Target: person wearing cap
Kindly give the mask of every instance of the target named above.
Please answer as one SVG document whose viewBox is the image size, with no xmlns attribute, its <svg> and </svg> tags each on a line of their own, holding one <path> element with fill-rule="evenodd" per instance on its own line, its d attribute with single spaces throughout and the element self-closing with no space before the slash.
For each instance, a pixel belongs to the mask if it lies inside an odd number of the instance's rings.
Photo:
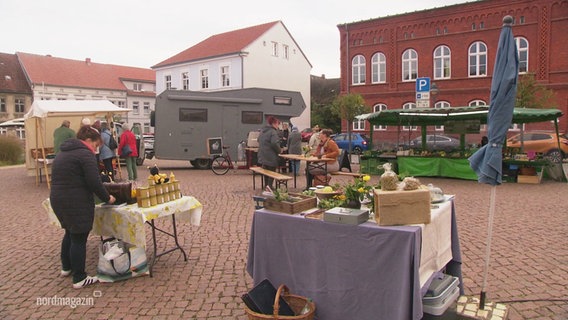
<svg viewBox="0 0 568 320">
<path fill-rule="evenodd" d="M 296 126 L 292 126 L 292 128 L 287 140 L 288 154 L 295 154 L 300 155 L 302 152 L 301 139 L 301 135 Z M 291 172 L 295 175 L 299 175 L 300 164 L 300 160 L 291 160 L 290 163 Z"/>
<path fill-rule="evenodd" d="M 83 118 L 81 121 L 81 126 L 90 126 L 91 124 L 91 122 L 89 118 Z"/>
<path fill-rule="evenodd" d="M 54 154 L 58 154 L 60 150 L 60 146 L 65 140 L 76 137 L 76 134 L 74 130 L 70 129 L 70 121 L 68 120 L 63 120 L 61 126 L 55 130 L 53 135 L 54 141 Z"/>
</svg>

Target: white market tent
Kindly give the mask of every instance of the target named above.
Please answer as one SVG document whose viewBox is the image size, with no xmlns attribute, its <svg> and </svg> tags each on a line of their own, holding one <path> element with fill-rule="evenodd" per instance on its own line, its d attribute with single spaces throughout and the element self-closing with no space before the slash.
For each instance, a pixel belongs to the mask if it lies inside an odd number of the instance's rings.
<svg viewBox="0 0 568 320">
<path fill-rule="evenodd" d="M 26 164 L 27 174 L 30 176 L 36 175 L 36 184 L 39 177 L 40 165 L 45 172 L 46 178 L 49 187 L 48 166 L 48 161 L 37 161 L 37 159 L 47 159 L 47 154 L 46 149 L 54 147 L 53 134 L 54 130 L 60 126 L 63 120 L 67 120 L 71 122 L 71 128 L 76 132 L 80 129 L 81 122 L 84 118 L 88 118 L 92 124 L 98 119 L 106 119 L 107 122 L 112 122 L 113 115 L 129 113 L 130 109 L 121 108 L 106 100 L 36 100 L 24 117 L 25 121 L 26 139 Z M 32 150 L 38 153 L 36 157 L 32 157 Z"/>
</svg>

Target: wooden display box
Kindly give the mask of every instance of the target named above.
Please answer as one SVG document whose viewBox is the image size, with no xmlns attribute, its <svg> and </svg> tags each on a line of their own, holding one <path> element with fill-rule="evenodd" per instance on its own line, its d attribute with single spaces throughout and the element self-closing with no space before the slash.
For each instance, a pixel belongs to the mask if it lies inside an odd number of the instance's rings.
<svg viewBox="0 0 568 320">
<path fill-rule="evenodd" d="M 517 178 L 517 183 L 532 184 L 539 184 L 541 181 L 541 175 L 518 175 Z"/>
<path fill-rule="evenodd" d="M 268 198 L 265 200 L 264 207 L 269 210 L 281 212 L 291 214 L 299 213 L 306 210 L 313 208 L 317 206 L 317 202 L 316 197 L 308 196 L 307 195 L 290 193 L 289 195 L 295 197 L 301 198 L 301 200 L 293 202 L 285 201 L 278 201 L 272 198 Z"/>
<path fill-rule="evenodd" d="M 379 189 L 374 190 L 375 195 L 374 199 L 375 203 L 375 218 L 378 224 L 383 226 L 394 225 L 421 224 L 429 224 L 431 220 L 430 204 L 431 205 L 430 191 L 426 189 L 421 189 L 409 191 L 383 191 Z"/>
</svg>

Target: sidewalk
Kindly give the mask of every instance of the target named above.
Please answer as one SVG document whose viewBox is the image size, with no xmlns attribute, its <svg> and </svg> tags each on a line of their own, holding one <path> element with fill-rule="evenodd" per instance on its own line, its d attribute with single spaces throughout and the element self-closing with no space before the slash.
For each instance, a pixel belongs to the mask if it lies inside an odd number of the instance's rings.
<svg viewBox="0 0 568 320">
<path fill-rule="evenodd" d="M 191 170 L 186 161 L 170 161 L 156 160 L 139 167 L 140 184 L 146 184 L 147 166 L 156 163 L 165 174 L 172 171 L 181 182 L 183 193 L 195 196 L 204 206 L 201 227 L 178 223 L 179 240 L 189 256 L 186 263 L 178 251 L 159 258 L 154 267 L 154 278 L 143 277 L 112 284 L 99 284 L 80 290 L 71 289 L 71 279 L 59 277 L 59 249 L 62 231 L 50 225 L 40 202 L 50 195 L 46 184 L 35 187 L 35 177 L 27 177 L 22 166 L 0 170 L 2 209 L 0 213 L 0 240 L 3 244 L 0 262 L 2 277 L 0 284 L 0 319 L 246 319 L 240 295 L 252 287 L 252 282 L 245 269 L 254 203 L 252 199 L 252 177 L 248 170 L 234 170 L 220 177 L 207 170 Z M 509 319 L 568 319 L 568 237 L 568 183 L 545 181 L 541 185 L 504 184 L 498 187 L 487 295 L 488 301 L 501 302 L 507 306 Z M 464 287 L 467 296 L 479 296 L 485 251 L 488 204 L 490 187 L 473 181 L 421 178 L 423 184 L 433 183 L 448 194 L 454 194 L 462 254 Z M 96 273 L 98 237 L 90 235 L 87 248 L 87 272 Z M 171 243 L 158 235 L 158 246 L 168 247 Z M 352 178 L 334 176 L 332 182 L 346 181 Z M 304 187 L 303 175 L 298 181 L 298 187 Z M 170 229 L 169 223 L 158 222 L 163 228 Z M 378 177 L 373 175 L 372 182 L 377 183 Z M 74 309 L 69 304 L 73 301 L 77 304 Z M 445 319 L 453 319 L 450 312 Z"/>
</svg>

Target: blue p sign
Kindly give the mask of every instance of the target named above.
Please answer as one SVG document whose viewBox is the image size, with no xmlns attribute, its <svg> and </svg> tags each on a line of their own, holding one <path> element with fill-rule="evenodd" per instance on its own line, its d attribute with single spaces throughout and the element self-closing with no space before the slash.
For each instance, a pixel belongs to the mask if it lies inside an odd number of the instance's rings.
<svg viewBox="0 0 568 320">
<path fill-rule="evenodd" d="M 416 92 L 429 92 L 430 90 L 430 78 L 426 77 L 422 78 L 417 78 L 416 81 Z"/>
</svg>

